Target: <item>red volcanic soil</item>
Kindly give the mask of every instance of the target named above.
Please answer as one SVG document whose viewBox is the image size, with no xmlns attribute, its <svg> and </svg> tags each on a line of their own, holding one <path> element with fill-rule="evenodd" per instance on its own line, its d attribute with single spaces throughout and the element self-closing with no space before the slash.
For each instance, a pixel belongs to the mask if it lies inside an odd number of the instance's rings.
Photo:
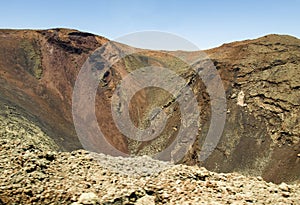
<svg viewBox="0 0 300 205">
<path fill-rule="evenodd" d="M 59 29 L 53 29 L 51 30 L 38 31 L 24 30 L 0 30 L 0 97 L 16 106 L 26 114 L 30 114 L 35 122 L 41 126 L 57 143 L 63 150 L 74 150 L 82 147 L 75 132 L 72 120 L 71 103 L 74 84 L 81 66 L 92 52 L 108 40 L 91 34 L 79 32 L 75 30 Z M 122 137 L 115 135 L 115 138 L 110 139 L 114 145 L 122 151 L 127 152 L 126 142 Z M 108 126 L 107 122 L 103 121 L 104 126 Z"/>
</svg>

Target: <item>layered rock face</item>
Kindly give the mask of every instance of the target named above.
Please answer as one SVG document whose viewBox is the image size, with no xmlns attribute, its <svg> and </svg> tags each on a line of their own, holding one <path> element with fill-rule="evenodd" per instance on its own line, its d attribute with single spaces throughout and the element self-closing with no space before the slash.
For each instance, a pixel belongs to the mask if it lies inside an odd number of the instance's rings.
<svg viewBox="0 0 300 205">
<path fill-rule="evenodd" d="M 163 52 L 142 50 L 137 54 L 128 56 L 113 66 L 107 74 L 103 76 L 97 93 L 95 107 L 99 126 L 109 142 L 120 151 L 134 155 L 151 155 L 163 150 L 170 145 L 175 138 L 181 125 L 181 116 L 178 104 L 170 94 L 160 88 L 148 88 L 140 91 L 133 97 L 129 108 L 132 122 L 138 127 L 144 128 L 149 126 L 150 121 L 148 117 L 154 107 L 161 107 L 163 112 L 169 117 L 164 129 L 158 137 L 150 141 L 142 142 L 126 138 L 117 128 L 111 115 L 111 98 L 116 87 L 127 74 L 142 67 L 149 66 L 159 66 L 169 68 L 186 80 L 186 85 L 190 86 L 199 104 L 200 116 L 198 136 L 195 142 L 181 162 L 186 164 L 203 166 L 211 171 L 224 172 L 239 172 L 247 175 L 262 176 L 265 180 L 278 183 L 283 182 L 294 182 L 300 179 L 300 163 L 298 155 L 300 151 L 299 136 L 300 75 L 300 40 L 290 36 L 270 35 L 258 39 L 221 45 L 221 47 L 205 51 L 214 64 L 220 75 L 225 89 L 227 104 L 225 129 L 215 150 L 205 161 L 199 161 L 198 157 L 209 128 L 211 115 L 211 100 L 200 77 L 181 60 L 173 56 L 180 56 L 184 59 L 191 60 L 202 54 L 198 52 Z M 7 126 L 17 115 L 20 119 L 18 127 L 28 127 L 29 121 L 40 136 L 49 136 L 48 144 L 54 149 L 70 151 L 82 148 L 74 127 L 72 117 L 72 93 L 77 76 L 84 62 L 93 51 L 107 43 L 107 39 L 87 33 L 83 33 L 75 30 L 59 29 L 31 31 L 0 30 L 0 96 L 1 106 L 15 110 L 2 112 L 1 116 L 9 122 L 3 124 L 1 133 L 6 136 L 11 136 L 13 132 L 19 132 L 19 128 L 12 132 L 7 131 Z"/>
</svg>

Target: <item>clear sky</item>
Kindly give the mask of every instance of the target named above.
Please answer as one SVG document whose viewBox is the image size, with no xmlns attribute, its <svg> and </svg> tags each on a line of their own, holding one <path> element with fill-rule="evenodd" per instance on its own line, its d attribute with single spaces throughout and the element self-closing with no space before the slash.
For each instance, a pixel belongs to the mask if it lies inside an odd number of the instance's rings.
<svg viewBox="0 0 300 205">
<path fill-rule="evenodd" d="M 42 29 L 58 27 L 74 28 L 83 31 L 91 32 L 112 39 L 116 38 L 125 34 L 137 31 L 153 30 L 169 32 L 183 37 L 196 44 L 199 48 L 203 49 L 215 47 L 227 42 L 259 37 L 270 33 L 287 34 L 300 38 L 300 0 L 250 0 L 246 1 L 238 0 L 207 0 L 203 1 L 199 0 L 128 0 L 57 0 L 4 0 L 0 2 L 0 28 L 19 28 Z"/>
</svg>

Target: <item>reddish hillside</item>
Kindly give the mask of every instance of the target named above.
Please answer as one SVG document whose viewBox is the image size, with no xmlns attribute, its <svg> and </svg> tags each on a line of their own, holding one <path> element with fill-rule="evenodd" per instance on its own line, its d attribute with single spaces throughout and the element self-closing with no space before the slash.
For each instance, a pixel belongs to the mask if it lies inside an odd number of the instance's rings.
<svg viewBox="0 0 300 205">
<path fill-rule="evenodd" d="M 170 67 L 187 81 L 196 96 L 199 103 L 201 120 L 201 128 L 196 142 L 182 161 L 183 163 L 203 165 L 212 171 L 227 172 L 238 171 L 246 174 L 263 176 L 266 180 L 275 182 L 288 181 L 295 181 L 300 179 L 300 163 L 298 155 L 300 151 L 300 129 L 299 125 L 300 103 L 300 40 L 290 36 L 270 35 L 258 39 L 226 44 L 220 47 L 206 51 L 220 74 L 226 92 L 227 104 L 226 122 L 222 137 L 217 147 L 207 160 L 199 163 L 198 156 L 209 126 L 210 112 L 210 98 L 206 91 L 203 82 L 195 72 L 185 69 L 185 65 L 173 56 L 174 52 L 165 53 L 144 50 L 138 55 L 129 56 L 112 67 L 110 72 L 105 76 L 106 88 L 98 91 L 96 99 L 96 114 L 100 127 L 110 143 L 122 152 L 136 154 L 153 154 L 158 151 L 165 149 L 177 135 L 181 117 L 177 103 L 172 101 L 172 96 L 160 89 L 151 88 L 142 90 L 132 99 L 130 110 L 131 117 L 136 126 L 147 127 L 149 119 L 145 119 L 153 107 L 160 106 L 169 118 L 163 131 L 158 138 L 147 142 L 137 142 L 126 138 L 118 131 L 111 116 L 111 96 L 122 78 L 128 73 L 141 67 L 152 65 Z M 72 93 L 78 73 L 88 56 L 97 48 L 109 41 L 105 38 L 74 30 L 62 29 L 52 29 L 35 31 L 27 30 L 0 30 L 0 101 L 15 107 L 21 115 L 29 119 L 46 133 L 64 150 L 74 150 L 81 147 L 73 125 L 72 112 Z M 200 52 L 191 52 L 175 51 L 176 55 L 189 60 L 196 59 Z M 236 103 L 242 98 L 243 102 Z"/>
</svg>

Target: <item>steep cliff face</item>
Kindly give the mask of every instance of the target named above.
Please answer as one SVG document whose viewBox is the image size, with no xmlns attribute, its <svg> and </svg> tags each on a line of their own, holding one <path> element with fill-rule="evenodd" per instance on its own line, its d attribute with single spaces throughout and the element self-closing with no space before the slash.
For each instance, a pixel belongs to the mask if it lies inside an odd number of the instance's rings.
<svg viewBox="0 0 300 205">
<path fill-rule="evenodd" d="M 300 40 L 290 36 L 270 35 L 255 40 L 240 42 L 224 45 L 219 48 L 207 51 L 212 59 L 214 59 L 216 66 L 219 67 L 223 79 L 227 82 L 227 91 L 228 107 L 226 125 L 221 141 L 215 151 L 205 163 L 205 166 L 216 171 L 240 171 L 248 174 L 261 175 L 267 180 L 278 182 L 299 180 L 300 166 L 298 155 L 300 151 L 299 118 L 300 89 L 299 91 L 300 75 Z M 233 73 L 233 76 L 229 78 L 227 72 Z"/>
<path fill-rule="evenodd" d="M 213 171 L 226 172 L 238 171 L 246 174 L 263 176 L 266 180 L 275 182 L 288 181 L 295 181 L 300 179 L 300 160 L 298 156 L 300 149 L 299 107 L 300 103 L 300 40 L 290 36 L 270 35 L 258 39 L 227 44 L 217 48 L 205 51 L 213 62 L 221 77 L 226 93 L 227 103 L 226 124 L 220 141 L 217 147 L 207 160 L 199 163 L 198 156 L 210 123 L 210 98 L 200 77 L 184 63 L 173 56 L 174 52 L 160 52 L 143 50 L 139 53 L 127 57 L 112 67 L 108 73 L 104 76 L 98 89 L 95 106 L 97 119 L 102 131 L 112 145 L 123 152 L 136 155 L 153 154 L 166 148 L 176 136 L 181 123 L 181 116 L 178 104 L 170 94 L 158 88 L 148 88 L 140 91 L 132 98 L 130 106 L 130 113 L 133 123 L 138 127 L 149 127 L 149 114 L 154 107 L 161 107 L 164 113 L 169 117 L 163 132 L 155 139 L 147 142 L 140 142 L 124 137 L 116 127 L 111 116 L 111 99 L 113 92 L 124 76 L 136 69 L 150 65 L 168 67 L 186 80 L 196 96 L 200 107 L 201 125 L 197 139 L 182 162 L 188 164 L 199 164 Z M 72 93 L 76 79 L 80 69 L 87 58 L 95 49 L 106 43 L 107 39 L 87 33 L 83 33 L 75 30 L 59 29 L 31 31 L 0 30 L 0 101 L 16 109 L 20 115 L 28 119 L 44 133 L 54 140 L 61 149 L 69 151 L 82 148 L 75 131 L 72 118 Z M 197 57 L 200 52 L 186 52 L 178 51 L 175 53 L 189 60 Z"/>
</svg>

